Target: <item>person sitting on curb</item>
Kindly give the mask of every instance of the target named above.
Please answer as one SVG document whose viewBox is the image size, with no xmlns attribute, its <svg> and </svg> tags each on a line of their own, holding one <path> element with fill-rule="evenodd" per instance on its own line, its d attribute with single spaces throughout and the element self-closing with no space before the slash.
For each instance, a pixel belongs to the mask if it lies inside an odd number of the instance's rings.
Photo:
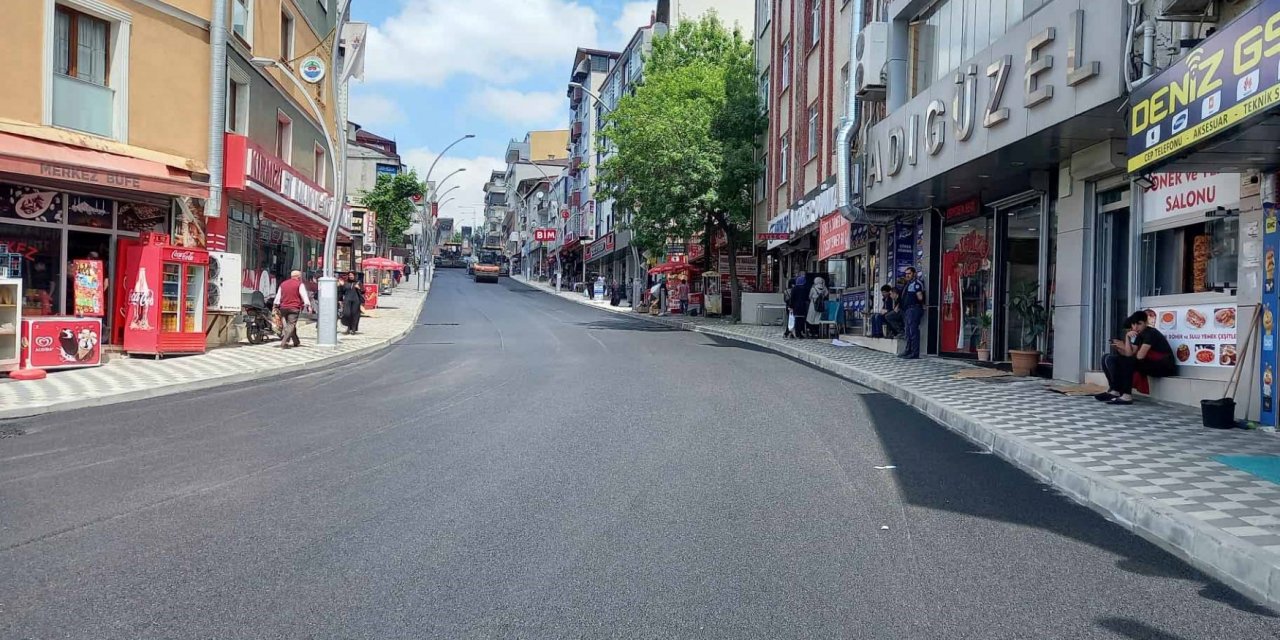
<svg viewBox="0 0 1280 640">
<path fill-rule="evenodd" d="M 1117 405 L 1129 405 L 1133 403 L 1131 393 L 1136 384 L 1141 392 L 1147 392 L 1147 377 L 1166 377 L 1176 375 L 1177 370 L 1171 347 L 1165 336 L 1153 327 L 1148 326 L 1146 313 L 1138 310 L 1125 320 L 1126 338 L 1111 340 L 1115 352 L 1103 356 L 1102 367 L 1108 381 L 1109 391 L 1095 395 L 1095 399 Z"/>
</svg>

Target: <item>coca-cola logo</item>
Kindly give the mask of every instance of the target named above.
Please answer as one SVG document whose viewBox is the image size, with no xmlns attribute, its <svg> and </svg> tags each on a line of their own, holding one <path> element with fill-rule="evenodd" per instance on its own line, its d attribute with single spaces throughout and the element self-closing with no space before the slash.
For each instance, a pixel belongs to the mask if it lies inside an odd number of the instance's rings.
<svg viewBox="0 0 1280 640">
<path fill-rule="evenodd" d="M 35 345 L 39 348 L 48 348 L 52 346 L 54 342 L 53 338 L 49 336 L 39 336 L 34 339 Z"/>
<path fill-rule="evenodd" d="M 154 301 L 154 295 L 152 291 L 148 290 L 140 291 L 136 289 L 129 294 L 129 303 L 142 306 L 150 306 Z"/>
<path fill-rule="evenodd" d="M 176 250 L 171 252 L 171 259 L 177 261 L 192 262 L 196 261 L 196 254 L 192 251 L 186 251 Z"/>
</svg>

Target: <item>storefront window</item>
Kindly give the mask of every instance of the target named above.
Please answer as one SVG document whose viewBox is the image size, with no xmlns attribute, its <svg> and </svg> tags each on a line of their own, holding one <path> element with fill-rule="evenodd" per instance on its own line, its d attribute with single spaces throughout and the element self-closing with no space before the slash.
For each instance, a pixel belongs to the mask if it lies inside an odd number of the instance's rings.
<svg viewBox="0 0 1280 640">
<path fill-rule="evenodd" d="M 1142 296 L 1173 295 L 1230 289 L 1236 286 L 1238 259 L 1237 243 L 1239 228 L 1239 218 L 1232 216 L 1175 228 L 1145 233 L 1142 238 Z"/>
<path fill-rule="evenodd" d="M 962 222 L 951 224 L 944 228 L 940 309 L 941 339 L 941 351 L 945 353 L 975 353 L 983 339 L 980 322 L 981 315 L 991 312 L 992 246 L 993 226 L 991 217 L 983 216 Z"/>
<path fill-rule="evenodd" d="M 830 288 L 837 289 L 843 289 L 849 286 L 849 261 L 842 259 L 832 259 L 827 261 L 827 272 L 830 274 L 832 282 L 828 283 Z"/>
<path fill-rule="evenodd" d="M 57 314 L 57 302 L 61 293 L 60 280 L 61 266 L 59 260 L 61 248 L 61 230 L 22 225 L 0 223 L 0 245 L 6 245 L 10 253 L 16 253 L 23 256 L 21 279 L 23 292 L 23 316 L 44 316 Z"/>
<path fill-rule="evenodd" d="M 1042 227 L 1041 204 L 1038 198 L 1032 202 L 1018 206 L 1003 213 L 1007 226 L 1005 257 L 1005 290 L 1010 298 L 1017 292 L 1040 283 L 1040 256 Z M 1026 326 L 1019 315 L 1009 312 L 1004 321 L 1006 345 L 1010 349 L 1039 349 L 1039 345 L 1034 343 L 1024 345 Z M 1043 285 L 1038 290 L 1041 302 L 1049 298 L 1049 293 Z"/>
</svg>

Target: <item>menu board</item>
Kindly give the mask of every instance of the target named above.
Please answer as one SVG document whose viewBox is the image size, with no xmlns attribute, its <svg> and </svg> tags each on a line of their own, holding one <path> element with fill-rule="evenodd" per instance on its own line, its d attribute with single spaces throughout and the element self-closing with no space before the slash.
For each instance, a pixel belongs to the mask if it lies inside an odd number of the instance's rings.
<svg viewBox="0 0 1280 640">
<path fill-rule="evenodd" d="M 1181 366 L 1214 367 L 1234 367 L 1237 361 L 1237 307 L 1231 304 L 1147 308 L 1148 325 L 1154 327 L 1165 336 L 1173 350 L 1176 363 Z"/>
<path fill-rule="evenodd" d="M 104 265 L 101 260 L 74 260 L 73 264 L 74 276 L 74 312 L 76 316 L 82 316 L 103 317 L 105 308 Z"/>
</svg>

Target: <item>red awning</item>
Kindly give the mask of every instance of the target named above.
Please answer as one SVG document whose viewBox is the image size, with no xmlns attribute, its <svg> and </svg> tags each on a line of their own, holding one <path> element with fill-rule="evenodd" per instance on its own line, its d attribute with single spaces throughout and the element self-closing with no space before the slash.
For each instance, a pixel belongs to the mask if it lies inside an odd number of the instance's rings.
<svg viewBox="0 0 1280 640">
<path fill-rule="evenodd" d="M 177 196 L 208 198 L 209 184 L 192 180 L 191 173 L 158 162 L 81 147 L 0 132 L 0 172 L 27 175 L 108 189 Z"/>
<path fill-rule="evenodd" d="M 333 195 L 283 161 L 270 155 L 267 151 L 244 136 L 228 133 L 225 142 L 226 155 L 224 187 L 227 193 L 244 203 L 258 206 L 265 217 L 314 239 L 324 239 L 328 226 L 328 199 Z M 349 235 L 349 230 L 342 229 L 343 235 Z"/>
<path fill-rule="evenodd" d="M 687 271 L 695 273 L 700 273 L 704 270 L 695 267 L 686 262 L 666 262 L 649 269 L 649 274 L 653 275 L 660 274 Z"/>
</svg>

